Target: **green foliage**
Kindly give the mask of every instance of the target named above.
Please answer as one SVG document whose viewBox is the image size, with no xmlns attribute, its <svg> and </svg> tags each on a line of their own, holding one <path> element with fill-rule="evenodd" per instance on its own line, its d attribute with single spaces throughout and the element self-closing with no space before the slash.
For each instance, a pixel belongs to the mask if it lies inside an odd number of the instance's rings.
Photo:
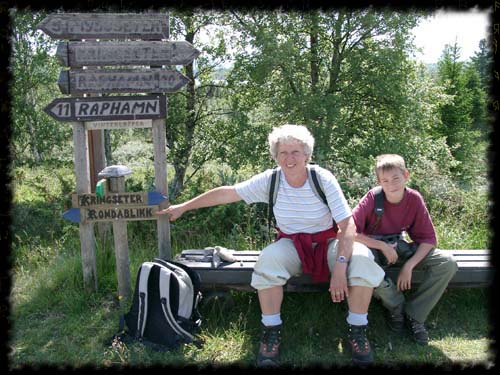
<svg viewBox="0 0 500 375">
<path fill-rule="evenodd" d="M 444 136 L 452 154 L 458 163 L 452 170 L 458 180 L 469 183 L 475 178 L 478 161 L 478 141 L 486 136 L 486 109 L 485 92 L 480 89 L 478 72 L 459 61 L 460 55 L 460 49 L 455 42 L 453 46 L 449 45 L 445 47 L 442 57 L 438 63 L 438 69 L 439 81 L 443 86 L 447 95 L 451 97 L 451 102 L 441 105 L 440 110 L 442 125 L 434 128 L 440 136 Z"/>
<path fill-rule="evenodd" d="M 44 113 L 43 109 L 54 97 L 54 93 L 59 91 L 56 84 L 58 76 L 59 65 L 53 55 L 56 41 L 52 40 L 42 32 L 35 29 L 36 25 L 45 17 L 45 13 L 33 13 L 26 10 L 11 10 L 11 16 L 13 23 L 11 67 L 13 78 L 10 94 L 12 101 L 12 132 L 11 147 L 14 165 L 28 163 L 32 164 L 44 161 L 58 161 L 60 156 L 58 153 L 60 144 L 64 144 L 71 139 L 71 127 L 54 120 Z"/>
<path fill-rule="evenodd" d="M 178 248 L 177 244 L 185 244 L 189 242 L 189 246 L 202 247 L 218 245 L 232 248 L 259 249 L 268 238 L 267 217 L 267 205 L 245 205 L 243 201 L 230 204 L 200 209 L 185 213 L 182 218 L 172 224 L 172 238 L 176 249 Z M 199 172 L 186 186 L 178 201 L 185 201 L 205 191 L 218 186 L 231 185 L 243 179 L 241 175 L 234 173 L 228 166 L 212 164 Z"/>
<path fill-rule="evenodd" d="M 17 257 L 22 263 L 41 262 L 54 254 L 47 254 L 42 250 L 53 244 L 62 244 L 74 237 L 76 232 L 70 227 L 66 226 L 61 215 L 65 210 L 71 207 L 71 194 L 74 184 L 74 175 L 71 169 L 65 168 L 54 170 L 49 167 L 39 167 L 35 169 L 19 168 L 14 169 L 13 178 L 15 182 L 14 189 L 14 197 L 10 214 L 12 219 L 11 230 L 13 234 L 13 249 Z M 26 262 L 29 258 L 31 262 Z"/>
<path fill-rule="evenodd" d="M 259 150 L 258 157 L 267 156 L 262 150 L 262 137 L 256 137 L 254 131 L 242 131 L 247 125 L 269 131 L 270 127 L 286 122 L 293 123 L 303 123 L 311 129 L 316 139 L 315 160 L 330 164 L 345 163 L 356 169 L 356 162 L 350 156 L 353 148 L 346 141 L 362 137 L 367 128 L 377 132 L 380 128 L 393 129 L 399 126 L 400 110 L 405 102 L 405 87 L 410 66 L 405 61 L 406 35 L 416 20 L 415 16 L 388 12 L 340 10 L 336 12 L 283 13 L 277 12 L 257 12 L 240 15 L 236 28 L 245 37 L 240 39 L 242 51 L 236 58 L 234 67 L 228 78 L 228 85 L 238 87 L 238 92 L 232 98 L 234 107 L 239 107 L 241 113 L 248 113 L 234 119 L 242 134 L 233 147 L 239 149 L 241 142 L 250 159 L 254 159 L 255 150 Z M 356 33 L 359 28 L 364 33 Z"/>
<path fill-rule="evenodd" d="M 481 85 L 485 92 L 489 92 L 490 86 L 491 88 L 492 76 L 493 56 L 492 51 L 489 47 L 486 39 L 482 39 L 479 43 L 479 49 L 470 60 L 475 69 L 478 73 L 480 77 Z"/>
</svg>

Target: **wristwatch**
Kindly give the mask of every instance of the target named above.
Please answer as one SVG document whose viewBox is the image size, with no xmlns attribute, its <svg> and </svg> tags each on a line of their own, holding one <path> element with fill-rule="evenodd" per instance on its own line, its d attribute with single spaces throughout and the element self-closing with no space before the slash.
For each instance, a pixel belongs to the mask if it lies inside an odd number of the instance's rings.
<svg viewBox="0 0 500 375">
<path fill-rule="evenodd" d="M 348 259 L 344 256 L 339 256 L 337 259 L 338 262 L 341 263 L 348 263 Z"/>
</svg>

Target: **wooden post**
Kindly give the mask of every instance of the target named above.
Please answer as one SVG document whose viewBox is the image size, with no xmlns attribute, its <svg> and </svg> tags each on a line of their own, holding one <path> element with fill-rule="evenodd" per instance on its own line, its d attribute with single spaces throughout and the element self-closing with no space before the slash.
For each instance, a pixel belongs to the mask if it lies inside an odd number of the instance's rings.
<svg viewBox="0 0 500 375">
<path fill-rule="evenodd" d="M 90 193 L 89 155 L 88 152 L 88 142 L 87 133 L 83 122 L 73 122 L 74 164 L 75 162 L 76 184 L 76 189 L 78 194 Z M 83 275 L 84 285 L 85 288 L 92 288 L 97 291 L 98 286 L 97 275 L 95 243 L 93 223 L 80 223 L 79 226 Z"/>
<path fill-rule="evenodd" d="M 168 189 L 166 167 L 167 169 L 166 156 L 166 133 L 164 120 L 160 119 L 161 120 L 153 120 L 152 132 L 154 147 L 154 159 L 155 179 L 156 191 L 168 197 Z M 159 257 L 167 260 L 172 259 L 172 254 L 170 234 L 170 225 L 167 215 L 158 215 L 157 224 Z M 165 208 L 168 203 L 168 201 L 160 203 L 160 209 Z"/>
<path fill-rule="evenodd" d="M 95 186 L 98 180 L 97 174 L 106 167 L 105 153 L 104 148 L 104 135 L 103 130 L 88 130 L 89 144 L 90 165 L 91 181 L 91 189 L 93 193 L 95 190 Z"/>
<path fill-rule="evenodd" d="M 129 261 L 129 253 L 127 233 L 127 222 L 122 220 L 115 220 L 113 223 L 113 230 L 115 254 L 118 285 L 119 299 L 121 307 L 126 307 L 131 294 L 131 285 Z M 125 191 L 125 179 L 122 175 L 121 177 L 108 177 L 109 185 L 110 193 L 120 193 Z"/>
<path fill-rule="evenodd" d="M 165 122 L 161 119 L 153 120 L 152 132 L 154 147 L 154 156 L 155 178 L 156 191 L 168 197 L 167 169 L 166 154 L 166 135 Z M 158 239 L 158 249 L 160 258 L 169 260 L 172 259 L 172 255 L 170 228 L 169 220 L 167 215 L 158 215 L 157 225 Z M 165 38 L 169 40 L 170 32 L 169 11 L 165 15 L 167 21 L 167 25 Z M 170 201 L 168 200 L 160 204 L 160 209 L 166 208 Z"/>
</svg>

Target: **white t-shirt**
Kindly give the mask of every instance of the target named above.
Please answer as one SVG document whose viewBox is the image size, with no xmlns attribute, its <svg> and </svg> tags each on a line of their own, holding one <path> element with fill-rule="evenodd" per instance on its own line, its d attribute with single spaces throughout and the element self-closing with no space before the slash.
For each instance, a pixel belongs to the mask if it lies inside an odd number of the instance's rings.
<svg viewBox="0 0 500 375">
<path fill-rule="evenodd" d="M 309 179 L 302 187 L 294 188 L 288 184 L 284 173 L 281 174 L 277 197 L 273 210 L 278 228 L 286 234 L 319 232 L 331 228 L 333 223 L 332 217 L 337 223 L 351 216 L 351 210 L 335 177 L 330 171 L 320 167 L 315 167 L 328 203 L 328 207 L 317 197 L 309 184 Z M 269 169 L 235 185 L 235 189 L 238 194 L 247 204 L 261 202 L 268 203 L 268 190 L 273 169 Z"/>
</svg>

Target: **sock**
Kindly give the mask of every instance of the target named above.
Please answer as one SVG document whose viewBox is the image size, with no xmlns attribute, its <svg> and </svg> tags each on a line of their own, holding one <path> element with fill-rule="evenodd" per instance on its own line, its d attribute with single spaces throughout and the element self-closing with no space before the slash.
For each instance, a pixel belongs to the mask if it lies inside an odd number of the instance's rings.
<svg viewBox="0 0 500 375">
<path fill-rule="evenodd" d="M 368 324 L 367 313 L 362 314 L 356 313 L 349 311 L 347 318 L 347 323 L 351 325 L 359 326 L 366 325 Z"/>
<path fill-rule="evenodd" d="M 282 324 L 282 321 L 279 313 L 275 314 L 267 315 L 262 314 L 262 324 L 265 326 L 274 326 Z"/>
</svg>

